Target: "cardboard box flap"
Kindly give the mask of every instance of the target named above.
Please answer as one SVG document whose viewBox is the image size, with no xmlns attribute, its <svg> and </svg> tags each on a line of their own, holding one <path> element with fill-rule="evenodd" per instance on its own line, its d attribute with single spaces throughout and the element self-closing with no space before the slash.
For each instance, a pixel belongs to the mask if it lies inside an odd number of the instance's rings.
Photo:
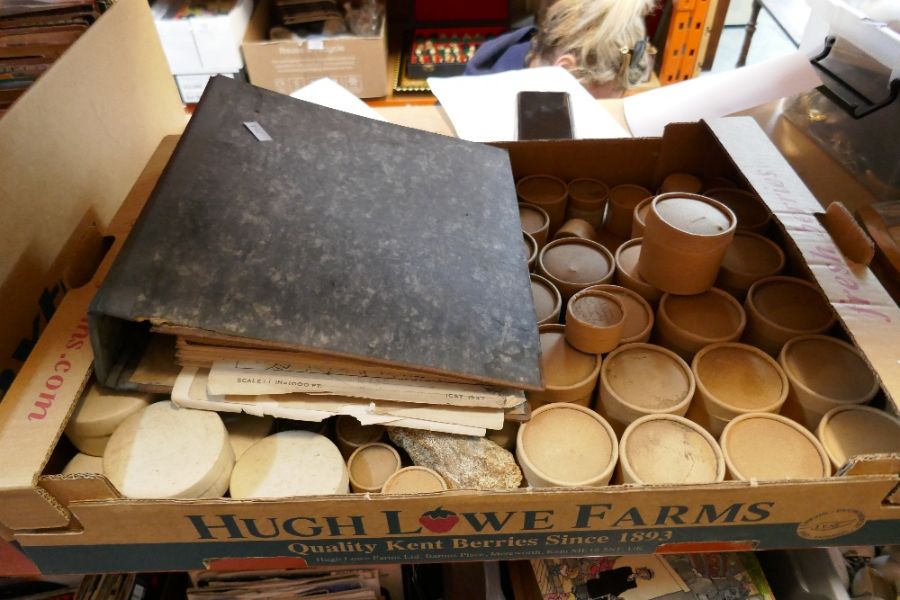
<svg viewBox="0 0 900 600">
<path fill-rule="evenodd" d="M 99 474 L 89 473 L 80 473 L 69 475 L 54 475 L 41 477 L 38 484 L 64 506 L 69 506 L 70 503 L 92 500 L 108 500 L 122 497 L 106 477 Z"/>
<path fill-rule="evenodd" d="M 900 454 L 895 453 L 893 454 L 883 454 L 860 456 L 854 457 L 838 471 L 837 475 L 844 476 L 885 475 L 896 475 L 900 474 Z"/>
<path fill-rule="evenodd" d="M 808 189 L 752 118 L 747 116 L 708 120 L 708 125 L 724 148 L 741 169 L 751 187 L 761 196 L 782 224 L 808 266 L 808 270 L 834 306 L 839 318 L 877 375 L 896 412 L 900 389 L 900 310 L 871 271 L 864 266 L 847 260 L 815 215 L 823 209 Z"/>
<path fill-rule="evenodd" d="M 186 118 L 158 41 L 146 0 L 124 0 L 114 5 L 38 80 L 0 120 L 0 241 L 0 311 L 4 316 L 4 327 L 0 329 L 0 391 L 5 391 L 63 292 L 61 279 L 68 259 L 67 243 L 88 224 L 95 223 L 103 230 L 164 134 L 180 132 Z"/>
<path fill-rule="evenodd" d="M 45 489 L 34 487 L 3 490 L 0 496 L 0 522 L 6 528 L 13 531 L 58 528 L 66 527 L 70 522 L 70 513 L 49 493 Z"/>
<path fill-rule="evenodd" d="M 71 292 L 66 296 L 33 350 L 30 359 L 20 372 L 0 406 L 0 497 L 4 497 L 4 491 L 34 487 L 62 433 L 64 427 L 87 380 L 93 358 L 88 338 L 86 312 L 94 291 L 89 284 Z"/>
</svg>

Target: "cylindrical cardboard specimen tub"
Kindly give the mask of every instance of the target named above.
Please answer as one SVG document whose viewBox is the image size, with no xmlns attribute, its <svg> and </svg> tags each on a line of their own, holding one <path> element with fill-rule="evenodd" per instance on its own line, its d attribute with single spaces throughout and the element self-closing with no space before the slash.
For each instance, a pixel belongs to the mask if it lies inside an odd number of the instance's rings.
<svg viewBox="0 0 900 600">
<path fill-rule="evenodd" d="M 643 235 L 646 223 L 646 215 L 649 209 L 654 196 L 649 196 L 640 202 L 635 208 L 633 215 L 631 234 L 631 238 L 638 238 L 643 237 Z"/>
<path fill-rule="evenodd" d="M 214 484 L 198 495 L 198 498 L 219 498 L 224 496 L 228 490 L 230 485 L 230 478 L 232 474 L 231 469 L 226 469 L 221 472 L 219 477 Z"/>
<path fill-rule="evenodd" d="M 229 439 L 236 460 L 240 458 L 247 449 L 257 442 L 266 437 L 271 433 L 275 420 L 270 416 L 264 416 L 260 417 L 243 413 L 219 413 L 228 432 Z"/>
<path fill-rule="evenodd" d="M 651 306 L 656 307 L 663 293 L 645 281 L 638 271 L 638 264 L 641 252 L 642 238 L 635 238 L 624 243 L 618 248 L 615 255 L 616 267 L 615 279 L 618 284 L 637 293 L 647 301 Z"/>
<path fill-rule="evenodd" d="M 617 431 L 621 432 L 632 422 L 644 416 L 656 414 L 673 414 L 682 416 L 686 414 L 695 390 L 694 377 L 687 363 L 671 351 L 656 345 L 640 343 L 634 343 L 621 346 L 607 356 L 601 367 L 598 409 L 610 422 Z"/>
<path fill-rule="evenodd" d="M 625 309 L 621 299 L 615 295 L 604 291 L 588 288 L 577 293 L 569 301 L 567 306 L 565 332 L 566 340 L 576 349 L 586 353 L 599 354 L 610 352 L 619 344 L 625 321 Z"/>
<path fill-rule="evenodd" d="M 385 428 L 380 425 L 363 425 L 354 417 L 346 415 L 339 415 L 335 423 L 335 441 L 343 456 L 347 459 L 358 448 L 363 445 L 383 441 L 386 434 Z"/>
<path fill-rule="evenodd" d="M 757 234 L 744 231 L 737 231 L 724 256 L 716 281 L 716 287 L 724 290 L 743 301 L 750 287 L 759 280 L 780 274 L 785 265 L 785 255 L 779 246 L 772 241 Z"/>
<path fill-rule="evenodd" d="M 759 280 L 753 284 L 747 294 L 744 304 L 747 316 L 747 326 L 742 341 L 760 348 L 773 356 L 777 356 L 786 342 L 793 338 L 803 335 L 825 333 L 835 324 L 835 313 L 828 300 L 814 284 L 798 278 L 782 276 L 775 276 Z"/>
<path fill-rule="evenodd" d="M 195 498 L 207 492 L 222 476 L 234 466 L 234 456 L 222 418 L 215 412 L 179 408 L 169 401 L 153 403 L 126 418 L 111 436 L 103 455 L 103 472 L 120 493 L 129 498 Z"/>
<path fill-rule="evenodd" d="M 540 249 L 547 243 L 549 236 L 550 219 L 546 211 L 542 208 L 533 204 L 519 203 L 518 207 L 521 225 L 523 232 L 532 236 L 535 240 Z"/>
<path fill-rule="evenodd" d="M 647 301 L 635 292 L 626 288 L 616 285 L 604 284 L 588 288 L 607 292 L 617 296 L 622 302 L 625 313 L 625 321 L 619 344 L 624 344 L 649 341 L 655 320 L 654 311 Z"/>
<path fill-rule="evenodd" d="M 599 356 L 582 352 L 572 347 L 566 340 L 564 325 L 541 325 L 539 329 L 541 348 L 541 365 L 545 387 L 544 391 L 528 391 L 526 395 L 533 409 L 545 404 L 557 402 L 568 402 L 588 406 L 591 402 L 600 369 L 601 360 Z"/>
<path fill-rule="evenodd" d="M 500 430 L 488 430 L 486 436 L 489 440 L 508 450 L 514 449 L 517 434 L 520 422 L 507 420 Z"/>
<path fill-rule="evenodd" d="M 568 199 L 566 213 L 566 219 L 578 218 L 585 220 L 596 229 L 602 227 L 604 214 L 608 198 L 609 188 L 604 182 L 590 178 L 578 178 L 568 182 Z"/>
<path fill-rule="evenodd" d="M 605 419 L 595 412 L 585 407 L 564 403 L 554 403 L 539 408 L 533 412 L 530 420 L 520 426 L 517 438 L 516 455 L 523 474 L 531 487 L 565 487 L 602 486 L 609 483 L 618 460 L 618 445 L 615 433 Z"/>
<path fill-rule="evenodd" d="M 753 480 L 766 481 L 792 479 L 819 479 L 831 476 L 831 465 L 823 447 L 813 435 L 801 425 L 783 416 L 770 413 L 749 413 L 736 418 L 726 426 L 720 439 L 720 445 L 724 455 L 728 473 L 731 479 L 748 481 Z"/>
<path fill-rule="evenodd" d="M 556 232 L 554 236 L 554 240 L 565 238 L 579 238 L 593 241 L 596 237 L 596 232 L 593 226 L 586 220 L 578 218 L 574 218 L 566 220 Z"/>
<path fill-rule="evenodd" d="M 523 236 L 528 267 L 529 271 L 533 271 L 536 263 L 538 251 L 538 246 L 536 240 L 529 234 L 523 231 Z"/>
<path fill-rule="evenodd" d="M 95 383 L 91 383 L 79 401 L 66 426 L 65 432 L 74 445 L 83 453 L 101 457 L 111 434 L 129 416 L 147 407 L 155 399 L 149 394 L 122 392 L 105 389 Z"/>
<path fill-rule="evenodd" d="M 638 268 L 641 275 L 649 284 L 665 292 L 682 295 L 699 294 L 712 287 L 725 253 L 734 236 L 736 221 L 734 214 L 722 204 L 704 196 L 682 193 L 656 195 L 651 203 L 647 215 Z"/>
<path fill-rule="evenodd" d="M 623 483 L 648 484 L 694 484 L 722 482 L 725 475 L 725 464 L 722 452 L 716 440 L 705 429 L 683 417 L 665 414 L 644 416 L 629 425 L 621 438 L 619 462 Z"/>
<path fill-rule="evenodd" d="M 656 318 L 656 343 L 672 350 L 689 362 L 700 349 L 710 344 L 738 341 L 746 326 L 746 316 L 740 304 L 730 295 L 713 287 L 706 292 L 690 296 L 681 296 L 670 294 L 664 294 L 660 301 Z"/>
<path fill-rule="evenodd" d="M 653 195 L 651 191 L 641 186 L 629 184 L 621 184 L 609 189 L 609 200 L 604 228 L 610 233 L 620 238 L 630 238 L 634 209 L 644 199 Z"/>
<path fill-rule="evenodd" d="M 326 437 L 309 431 L 296 430 L 279 432 L 261 440 L 248 449 L 237 462 L 231 475 L 230 487 L 232 498 L 276 498 L 298 496 L 344 494 L 349 493 L 349 475 L 346 464 L 337 446 Z"/>
<path fill-rule="evenodd" d="M 538 258 L 538 271 L 555 285 L 565 301 L 580 290 L 591 286 L 612 281 L 615 269 L 614 259 L 610 251 L 595 242 L 578 238 L 564 238 L 548 243 L 540 252 Z"/>
<path fill-rule="evenodd" d="M 67 439 L 81 452 L 93 456 L 101 457 L 103 454 L 111 436 L 109 435 L 94 437 L 84 437 L 71 433 L 67 433 Z"/>
<path fill-rule="evenodd" d="M 691 366 L 696 382 L 696 402 L 701 402 L 710 418 L 710 431 L 715 435 L 720 435 L 726 423 L 739 415 L 754 412 L 779 412 L 788 394 L 789 387 L 786 375 L 778 363 L 767 354 L 754 347 L 738 343 L 717 343 L 704 347 L 695 355 Z"/>
<path fill-rule="evenodd" d="M 83 473 L 90 473 L 103 474 L 103 461 L 102 457 L 89 455 L 84 453 L 78 452 L 65 466 L 60 474 L 67 475 Z"/>
<path fill-rule="evenodd" d="M 665 178 L 660 186 L 659 191 L 660 194 L 667 193 L 684 192 L 694 194 L 699 194 L 703 186 L 702 181 L 694 175 L 683 173 L 672 173 Z"/>
<path fill-rule="evenodd" d="M 549 175 L 532 175 L 520 179 L 516 184 L 516 190 L 520 201 L 538 206 L 544 209 L 549 217 L 549 226 L 551 234 L 555 232 L 565 220 L 567 196 L 568 192 L 566 183 L 559 178 Z"/>
<path fill-rule="evenodd" d="M 720 176 L 715 176 L 705 179 L 703 182 L 702 194 L 708 195 L 708 191 L 723 188 L 738 188 L 734 181 L 728 178 Z"/>
<path fill-rule="evenodd" d="M 715 199 L 727 206 L 736 216 L 738 229 L 761 234 L 765 232 L 772 218 L 771 212 L 759 196 L 746 191 L 734 188 L 715 188 L 705 191 L 704 195 Z"/>
<path fill-rule="evenodd" d="M 537 322 L 538 325 L 555 324 L 559 322 L 562 306 L 562 298 L 558 290 L 549 280 L 536 274 L 531 274 L 531 287 Z"/>
<path fill-rule="evenodd" d="M 438 472 L 428 468 L 417 466 L 413 466 L 400 469 L 391 475 L 383 485 L 382 492 L 386 494 L 414 494 L 438 492 L 449 489 L 445 480 Z"/>
<path fill-rule="evenodd" d="M 890 453 L 900 453 L 900 418 L 869 406 L 844 406 L 832 409 L 821 420 L 816 431 L 817 438 L 823 446 L 835 470 L 839 469 L 852 458 L 859 455 Z"/>
<path fill-rule="evenodd" d="M 805 425 L 811 430 L 815 430 L 823 416 L 832 409 L 842 406 L 864 404 L 872 400 L 879 388 L 877 378 L 859 351 L 844 341 L 822 335 L 806 335 L 791 339 L 784 346 L 779 356 L 779 361 L 787 376 L 790 386 L 790 401 L 798 405 Z"/>
<path fill-rule="evenodd" d="M 373 443 L 361 446 L 355 450 L 348 460 L 347 467 L 348 467 L 350 487 L 353 492 L 380 492 L 385 482 L 397 471 L 401 468 L 401 459 L 397 451 L 390 445 L 383 443 Z"/>
</svg>

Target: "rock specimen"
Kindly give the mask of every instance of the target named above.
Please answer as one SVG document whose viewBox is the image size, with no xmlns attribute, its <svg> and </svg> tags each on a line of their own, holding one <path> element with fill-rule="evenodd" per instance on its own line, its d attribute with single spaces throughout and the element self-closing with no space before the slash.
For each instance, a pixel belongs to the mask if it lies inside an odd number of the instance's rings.
<svg viewBox="0 0 900 600">
<path fill-rule="evenodd" d="M 453 489 L 501 490 L 518 488 L 521 482 L 522 474 L 511 453 L 490 440 L 485 438 L 399 428 L 389 428 L 390 439 L 408 453 L 415 465 L 431 468 L 441 474 Z"/>
</svg>

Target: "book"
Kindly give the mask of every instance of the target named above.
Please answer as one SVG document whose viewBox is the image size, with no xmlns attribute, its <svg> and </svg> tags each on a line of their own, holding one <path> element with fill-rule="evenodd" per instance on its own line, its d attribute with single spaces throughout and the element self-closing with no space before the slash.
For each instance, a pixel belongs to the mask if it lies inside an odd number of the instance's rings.
<svg viewBox="0 0 900 600">
<path fill-rule="evenodd" d="M 213 77 L 171 159 L 89 308 L 89 326 L 98 382 L 119 389 L 141 388 L 131 378 L 152 335 L 172 336 L 204 347 L 210 364 L 234 348 L 298 353 L 433 377 L 522 390 L 541 388 L 540 347 L 509 159 L 504 150 L 384 123 L 318 106 L 223 77 Z"/>
</svg>

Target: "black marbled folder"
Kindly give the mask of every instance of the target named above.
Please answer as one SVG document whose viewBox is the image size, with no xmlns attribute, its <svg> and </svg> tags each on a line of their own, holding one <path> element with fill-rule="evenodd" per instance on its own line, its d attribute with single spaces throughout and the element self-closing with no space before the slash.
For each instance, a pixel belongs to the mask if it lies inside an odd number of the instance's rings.
<svg viewBox="0 0 900 600">
<path fill-rule="evenodd" d="M 267 347 L 345 357 L 492 384 L 526 389 L 541 388 L 540 347 L 510 164 L 505 150 L 401 127 L 329 109 L 218 76 L 212 80 L 135 227 L 90 307 L 89 318 L 97 379 L 111 387 L 129 387 L 122 375 L 134 363 L 150 327 L 247 342 Z"/>
</svg>

